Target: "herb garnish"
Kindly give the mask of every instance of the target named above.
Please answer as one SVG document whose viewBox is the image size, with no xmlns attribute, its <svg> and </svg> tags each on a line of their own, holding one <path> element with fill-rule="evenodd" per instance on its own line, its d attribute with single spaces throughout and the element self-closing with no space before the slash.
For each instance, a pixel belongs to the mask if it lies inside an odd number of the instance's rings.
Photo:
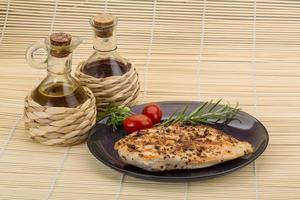
<svg viewBox="0 0 300 200">
<path fill-rule="evenodd" d="M 186 113 L 188 109 L 189 105 L 186 105 L 182 110 L 178 109 L 167 119 L 156 125 L 157 126 L 167 126 L 174 123 L 187 123 L 192 124 L 209 122 L 213 121 L 215 122 L 221 120 L 228 121 L 233 119 L 234 117 L 240 110 L 238 102 L 235 107 L 231 107 L 230 104 L 220 105 L 221 100 L 219 100 L 214 104 L 212 99 L 211 101 L 202 103 L 194 110 L 189 114 Z M 97 114 L 97 121 L 98 121 L 106 117 L 108 117 L 106 124 L 110 126 L 115 130 L 118 126 L 122 124 L 123 120 L 130 115 L 133 114 L 128 107 L 116 106 L 111 103 L 104 111 Z"/>
<path fill-rule="evenodd" d="M 108 117 L 106 124 L 112 127 L 114 130 L 117 129 L 117 126 L 121 125 L 124 119 L 132 113 L 128 107 L 116 106 L 112 104 L 108 106 L 107 107 L 103 112 L 101 112 L 97 113 L 97 121 L 99 121 L 104 118 L 107 117 Z"/>
<path fill-rule="evenodd" d="M 186 112 L 188 108 L 188 105 L 182 110 L 177 109 L 170 117 L 162 122 L 163 123 L 158 124 L 158 126 L 167 126 L 171 124 L 179 122 L 182 123 L 188 123 L 192 124 L 211 121 L 217 121 L 222 120 L 227 121 L 233 119 L 236 114 L 240 111 L 240 108 L 238 108 L 238 102 L 235 107 L 232 107 L 228 104 L 224 105 L 220 105 L 220 108 L 216 109 L 222 100 L 218 100 L 215 104 L 212 100 L 208 102 L 205 102 L 200 105 L 188 115 L 186 115 Z"/>
</svg>

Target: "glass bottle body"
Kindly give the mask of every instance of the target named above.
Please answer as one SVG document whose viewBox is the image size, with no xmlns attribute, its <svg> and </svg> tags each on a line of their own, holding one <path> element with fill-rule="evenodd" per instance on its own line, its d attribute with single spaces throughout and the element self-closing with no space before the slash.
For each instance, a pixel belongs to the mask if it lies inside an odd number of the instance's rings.
<svg viewBox="0 0 300 200">
<path fill-rule="evenodd" d="M 116 18 L 115 23 L 111 26 L 107 28 L 100 29 L 94 26 L 91 19 L 91 24 L 94 29 L 95 34 L 94 37 L 94 41 L 93 46 L 95 51 L 86 61 L 82 69 L 82 72 L 88 75 L 98 78 L 103 78 L 111 76 L 120 76 L 124 74 L 129 70 L 128 61 L 124 58 L 117 52 L 116 37 Z"/>
<path fill-rule="evenodd" d="M 40 48 L 44 48 L 48 51 L 48 56 L 44 63 L 39 64 L 31 58 L 27 56 L 27 60 L 30 65 L 35 67 L 42 68 L 46 67 L 48 72 L 46 77 L 34 90 L 31 95 L 32 99 L 38 103 L 43 106 L 60 107 L 75 107 L 83 103 L 88 99 L 88 95 L 81 85 L 71 76 L 72 54 L 72 48 L 75 48 L 77 45 L 75 47 L 69 46 L 71 47 L 64 47 L 64 49 L 69 48 L 68 53 L 62 56 L 59 56 L 59 51 L 46 40 L 45 42 L 46 46 L 37 46 Z M 28 51 L 34 52 L 33 50 L 39 49 L 33 45 Z M 56 54 L 51 52 L 55 50 Z"/>
<path fill-rule="evenodd" d="M 103 53 L 96 50 L 90 57 L 84 65 L 82 72 L 88 75 L 98 78 L 103 78 L 111 76 L 120 76 L 127 72 L 128 70 L 128 66 L 127 61 L 124 60 L 126 59 L 122 59 L 115 51 L 107 52 Z"/>
</svg>

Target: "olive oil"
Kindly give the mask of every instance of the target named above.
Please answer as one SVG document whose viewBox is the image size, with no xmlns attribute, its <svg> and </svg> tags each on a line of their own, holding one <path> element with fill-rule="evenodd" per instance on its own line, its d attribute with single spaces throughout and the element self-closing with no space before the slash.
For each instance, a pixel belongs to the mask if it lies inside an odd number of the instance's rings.
<svg viewBox="0 0 300 200">
<path fill-rule="evenodd" d="M 43 87 L 39 87 L 35 90 L 34 90 L 32 94 L 32 98 L 38 103 L 41 105 L 45 106 L 60 107 L 75 107 L 85 102 L 88 98 L 87 94 L 81 86 L 73 86 L 68 84 L 64 82 L 59 82 L 55 83 L 52 83 L 48 85 L 44 85 Z"/>
<path fill-rule="evenodd" d="M 72 51 L 83 41 L 77 37 L 73 38 L 70 34 L 59 32 L 61 33 L 52 33 L 49 38 L 50 39 L 45 40 L 45 46 L 48 51 L 48 55 L 47 62 L 41 64 L 33 60 L 29 56 L 28 60 L 29 64 L 33 66 L 38 68 L 47 67 L 47 76 L 32 93 L 32 99 L 36 102 L 43 106 L 60 107 L 76 107 L 82 104 L 89 98 L 87 93 L 77 80 L 73 78 L 71 74 L 72 58 Z"/>
</svg>

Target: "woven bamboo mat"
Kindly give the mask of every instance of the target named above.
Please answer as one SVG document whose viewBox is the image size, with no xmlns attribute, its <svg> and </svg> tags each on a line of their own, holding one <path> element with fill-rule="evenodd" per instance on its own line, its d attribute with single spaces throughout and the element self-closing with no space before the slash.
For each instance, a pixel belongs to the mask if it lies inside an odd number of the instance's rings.
<svg viewBox="0 0 300 200">
<path fill-rule="evenodd" d="M 150 199 L 156 200 L 245 199 L 300 199 L 300 102 L 300 1 L 284 0 L 196 0 L 192 1 L 170 0 L 113 0 L 109 1 L 39 0 L 30 1 L 18 0 L 0 0 L 0 168 L 0 200 L 97 199 L 135 200 Z M 142 85 L 140 102 L 168 100 L 207 100 L 213 98 L 222 98 L 232 102 L 239 101 L 243 109 L 260 119 L 266 126 L 270 134 L 270 144 L 267 150 L 257 161 L 238 171 L 226 176 L 202 182 L 184 183 L 157 183 L 124 176 L 97 162 L 89 153 L 85 144 L 69 148 L 49 147 L 34 143 L 26 138 L 22 118 L 23 100 L 28 91 L 45 76 L 45 72 L 31 69 L 25 64 L 24 51 L 29 44 L 46 36 L 53 31 L 65 31 L 82 37 L 86 40 L 74 54 L 74 66 L 89 55 L 92 50 L 92 33 L 87 20 L 94 14 L 106 10 L 118 15 L 120 22 L 118 28 L 119 51 L 134 62 L 140 74 Z"/>
</svg>

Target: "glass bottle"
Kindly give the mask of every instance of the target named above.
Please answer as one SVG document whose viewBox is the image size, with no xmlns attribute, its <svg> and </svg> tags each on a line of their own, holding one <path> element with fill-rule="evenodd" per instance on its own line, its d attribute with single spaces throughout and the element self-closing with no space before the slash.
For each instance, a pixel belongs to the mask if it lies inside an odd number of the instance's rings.
<svg viewBox="0 0 300 200">
<path fill-rule="evenodd" d="M 129 70 L 129 64 L 127 60 L 118 54 L 117 50 L 116 39 L 116 34 L 117 18 L 110 14 L 104 13 L 106 14 L 100 14 L 93 17 L 90 21 L 90 23 L 94 31 L 94 39 L 93 46 L 95 51 L 85 62 L 83 67 L 82 72 L 88 75 L 98 78 L 103 78 L 111 76 L 121 76 Z"/>
<path fill-rule="evenodd" d="M 45 106 L 62 107 L 75 107 L 83 103 L 88 99 L 88 95 L 81 85 L 73 78 L 71 74 L 72 58 L 72 52 L 83 40 L 77 37 L 73 37 L 69 34 L 63 33 L 52 33 L 49 38 L 46 38 L 44 42 L 38 42 L 34 44 L 27 49 L 26 56 L 27 63 L 34 68 L 42 69 L 47 68 L 47 76 L 38 86 L 32 93 L 31 97 L 35 101 L 41 105 Z M 46 50 L 48 54 L 47 59 L 42 62 L 37 62 L 34 58 L 34 54 L 37 50 L 42 48 Z"/>
</svg>

